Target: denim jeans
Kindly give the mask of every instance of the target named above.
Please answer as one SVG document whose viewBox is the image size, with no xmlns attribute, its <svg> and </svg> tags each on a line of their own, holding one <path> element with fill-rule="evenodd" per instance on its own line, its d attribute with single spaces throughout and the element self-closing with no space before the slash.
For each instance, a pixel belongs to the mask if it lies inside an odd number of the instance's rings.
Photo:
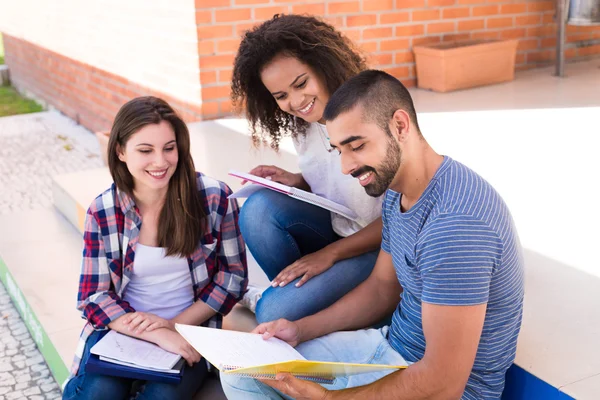
<svg viewBox="0 0 600 400">
<path fill-rule="evenodd" d="M 391 365 L 407 365 L 405 359 L 390 346 L 387 337 L 388 325 L 383 328 L 343 332 L 336 332 L 301 344 L 295 348 L 308 360 L 338 362 Z M 224 392 L 229 400 L 289 399 L 290 398 L 255 379 L 240 377 L 233 375 L 221 374 L 221 381 Z M 344 377 L 338 377 L 333 384 L 325 384 L 324 387 L 330 390 L 338 390 L 366 385 L 374 382 L 396 371 L 392 369 L 387 371 L 361 374 Z"/>
<path fill-rule="evenodd" d="M 330 212 L 324 209 L 293 198 L 284 194 L 265 189 L 255 193 L 247 199 L 241 210 L 239 223 L 242 234 L 250 251 L 270 280 L 274 279 L 281 271 L 303 256 L 317 251 L 341 238 L 332 230 Z M 283 287 L 269 287 L 257 304 L 256 313 L 257 322 L 261 323 L 283 318 L 293 321 L 318 312 L 330 306 L 362 282 L 370 275 L 378 255 L 377 250 L 339 261 L 326 271 L 312 278 L 298 289 L 295 284 L 301 277 Z"/>
<path fill-rule="evenodd" d="M 97 340 L 102 331 L 95 331 L 88 338 L 79 370 L 76 376 L 69 380 L 63 392 L 63 400 L 123 400 L 127 399 L 152 400 L 180 400 L 191 399 L 201 386 L 208 373 L 206 363 L 204 359 L 190 367 L 186 366 L 182 380 L 179 384 L 172 384 L 157 382 L 145 381 L 116 377 L 85 372 L 85 365 L 90 355 L 90 350 Z M 134 385 L 140 389 L 133 389 Z"/>
</svg>

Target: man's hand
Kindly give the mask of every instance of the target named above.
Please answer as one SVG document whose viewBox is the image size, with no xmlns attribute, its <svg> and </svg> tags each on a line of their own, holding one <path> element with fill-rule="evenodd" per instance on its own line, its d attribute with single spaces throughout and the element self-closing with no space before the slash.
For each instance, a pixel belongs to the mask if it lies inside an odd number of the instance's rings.
<svg viewBox="0 0 600 400">
<path fill-rule="evenodd" d="M 275 337 L 280 339 L 286 342 L 293 347 L 297 346 L 302 340 L 299 326 L 294 322 L 283 319 L 278 320 L 261 324 L 252 331 L 252 333 L 257 333 L 262 335 L 265 340 Z"/>
<path fill-rule="evenodd" d="M 278 373 L 275 380 L 260 380 L 260 381 L 285 394 L 297 400 L 325 400 L 329 399 L 329 391 L 318 384 L 311 382 L 298 379 L 287 373 Z"/>
<path fill-rule="evenodd" d="M 171 329 L 169 330 L 175 331 L 174 324 L 170 321 L 162 318 L 150 313 L 140 312 L 134 312 L 126 315 L 123 320 L 123 324 L 128 327 L 129 331 L 138 335 L 145 331 L 149 332 L 161 328 Z"/>
<path fill-rule="evenodd" d="M 301 276 L 303 277 L 294 286 L 300 287 L 311 278 L 317 276 L 330 268 L 336 261 L 336 257 L 331 251 L 324 247 L 323 249 L 307 255 L 294 262 L 279 273 L 272 281 L 272 287 L 282 287 Z"/>
<path fill-rule="evenodd" d="M 202 357 L 179 333 L 168 329 L 163 328 L 155 331 L 156 337 L 155 343 L 164 350 L 181 355 L 187 362 L 189 366 L 200 361 Z"/>
</svg>

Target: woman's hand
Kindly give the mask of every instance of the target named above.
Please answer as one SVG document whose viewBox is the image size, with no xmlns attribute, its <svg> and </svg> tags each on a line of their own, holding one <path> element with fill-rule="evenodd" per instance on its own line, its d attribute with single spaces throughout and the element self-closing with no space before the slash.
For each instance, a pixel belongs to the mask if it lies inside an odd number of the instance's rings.
<svg viewBox="0 0 600 400">
<path fill-rule="evenodd" d="M 249 173 L 250 174 L 274 181 L 285 185 L 303 189 L 307 189 L 309 187 L 300 173 L 296 174 L 287 171 L 278 167 L 274 166 L 260 165 L 251 170 Z M 242 181 L 242 185 L 248 181 Z"/>
<path fill-rule="evenodd" d="M 326 248 L 324 248 L 316 252 L 306 255 L 284 269 L 273 279 L 272 284 L 273 288 L 278 286 L 282 287 L 286 285 L 290 282 L 301 276 L 303 277 L 295 284 L 296 288 L 301 286 L 313 277 L 318 275 L 329 269 L 337 260 L 336 256 L 331 251 Z"/>
<path fill-rule="evenodd" d="M 133 312 L 125 316 L 123 320 L 123 324 L 128 327 L 129 331 L 138 335 L 145 331 L 150 332 L 160 328 L 164 328 L 175 331 L 174 324 L 169 320 L 167 320 L 150 313 L 140 312 Z"/>
<path fill-rule="evenodd" d="M 160 347 L 165 350 L 182 356 L 187 362 L 189 366 L 200 361 L 202 357 L 178 332 L 163 328 L 156 331 L 155 334 L 155 338 L 154 342 Z"/>
</svg>

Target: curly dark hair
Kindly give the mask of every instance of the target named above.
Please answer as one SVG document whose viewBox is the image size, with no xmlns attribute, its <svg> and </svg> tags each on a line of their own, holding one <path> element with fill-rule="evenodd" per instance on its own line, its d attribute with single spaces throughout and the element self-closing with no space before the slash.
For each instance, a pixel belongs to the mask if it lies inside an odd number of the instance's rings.
<svg viewBox="0 0 600 400">
<path fill-rule="evenodd" d="M 277 15 L 244 34 L 235 59 L 231 87 L 231 95 L 233 103 L 239 112 L 245 108 L 250 125 L 254 145 L 265 144 L 269 136 L 272 149 L 278 150 L 281 138 L 285 135 L 304 135 L 309 124 L 305 121 L 295 117 L 280 109 L 276 101 L 262 82 L 260 75 L 264 67 L 278 55 L 282 53 L 296 58 L 303 63 L 311 67 L 324 82 L 330 95 L 348 79 L 366 69 L 366 62 L 364 57 L 352 42 L 329 24 L 312 16 L 292 15 Z"/>
</svg>

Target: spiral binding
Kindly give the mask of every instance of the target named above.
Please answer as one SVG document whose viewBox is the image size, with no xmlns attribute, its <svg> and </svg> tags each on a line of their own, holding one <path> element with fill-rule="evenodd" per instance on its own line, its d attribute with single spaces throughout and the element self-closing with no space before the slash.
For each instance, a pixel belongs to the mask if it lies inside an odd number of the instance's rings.
<svg viewBox="0 0 600 400">
<path fill-rule="evenodd" d="M 294 376 L 299 379 L 310 381 L 321 384 L 333 384 L 336 378 L 318 373 L 308 373 L 304 374 L 290 373 Z M 235 374 L 242 377 L 258 379 L 275 379 L 276 374 L 243 373 L 240 372 Z M 222 371 L 232 371 L 243 367 L 228 365 L 222 365 L 221 368 Z"/>
</svg>

